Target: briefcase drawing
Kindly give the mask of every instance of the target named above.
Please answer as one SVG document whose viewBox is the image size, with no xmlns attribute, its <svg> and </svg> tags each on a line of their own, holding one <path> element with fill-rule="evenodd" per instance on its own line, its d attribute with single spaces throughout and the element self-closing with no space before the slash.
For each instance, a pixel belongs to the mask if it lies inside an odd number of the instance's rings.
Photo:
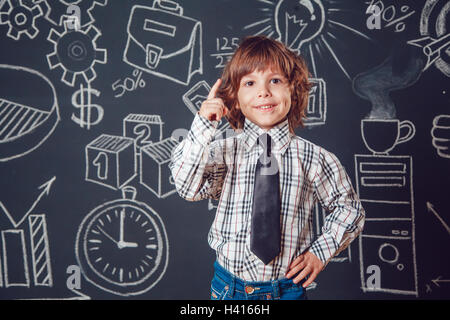
<svg viewBox="0 0 450 320">
<path fill-rule="evenodd" d="M 156 0 L 152 7 L 136 5 L 132 8 L 127 28 L 128 37 L 126 47 L 124 51 L 123 60 L 127 63 L 139 69 L 154 75 L 165 78 L 184 85 L 188 84 L 193 74 L 198 73 L 202 74 L 202 33 L 201 22 L 191 18 L 182 16 L 182 8 L 175 2 L 164 0 Z"/>
</svg>

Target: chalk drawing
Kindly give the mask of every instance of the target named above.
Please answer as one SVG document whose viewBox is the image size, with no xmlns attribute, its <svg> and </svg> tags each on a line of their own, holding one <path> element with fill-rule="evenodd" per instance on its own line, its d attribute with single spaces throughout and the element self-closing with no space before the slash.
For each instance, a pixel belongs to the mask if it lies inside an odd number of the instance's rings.
<svg viewBox="0 0 450 320">
<path fill-rule="evenodd" d="M 53 287 L 53 280 L 51 266 L 50 252 L 47 228 L 46 217 L 44 214 L 33 214 L 28 217 L 30 238 L 31 240 L 31 249 L 32 263 L 33 277 L 35 286 L 44 286 Z"/>
<path fill-rule="evenodd" d="M 398 47 L 394 47 L 392 53 L 379 65 L 367 71 L 358 74 L 353 80 L 353 90 L 357 95 L 371 103 L 371 110 L 366 118 L 379 119 L 394 119 L 396 116 L 396 108 L 394 102 L 390 96 L 391 92 L 403 89 L 411 86 L 418 81 L 421 75 L 424 64 L 423 59 L 417 55 L 415 50 L 411 47 L 406 45 L 399 45 Z M 399 66 L 399 62 L 403 65 Z"/>
<path fill-rule="evenodd" d="M 239 37 L 216 37 L 216 51 L 209 56 L 216 58 L 218 61 L 214 68 L 224 68 L 226 64 L 231 58 L 235 50 L 239 44 Z"/>
<path fill-rule="evenodd" d="M 9 10 L 6 12 L 0 12 L 0 25 L 8 24 L 9 28 L 7 36 L 17 41 L 25 34 L 28 38 L 33 39 L 38 35 L 39 31 L 36 27 L 36 19 L 43 15 L 42 9 L 39 5 L 35 5 L 31 7 L 25 4 L 22 0 L 17 0 L 13 1 L 9 0 Z"/>
<path fill-rule="evenodd" d="M 115 93 L 114 96 L 115 98 L 119 98 L 123 96 L 126 92 L 129 92 L 137 90 L 139 88 L 144 88 L 146 85 L 146 81 L 143 79 L 142 74 L 143 72 L 137 69 L 134 69 L 131 77 L 126 77 L 124 80 L 120 79 L 116 80 L 112 85 L 112 89 Z"/>
<path fill-rule="evenodd" d="M 168 167 L 173 149 L 180 143 L 171 137 L 169 137 L 149 145 L 142 148 L 140 164 L 140 183 L 146 187 L 159 198 L 164 198 L 176 192 L 175 184 L 169 167 Z"/>
<path fill-rule="evenodd" d="M 432 138 L 432 146 L 436 149 L 437 153 L 440 157 L 450 159 L 450 115 L 438 115 L 433 119 L 432 126 L 431 134 Z"/>
<path fill-rule="evenodd" d="M 313 85 L 310 90 L 308 98 L 308 103 L 306 113 L 305 126 L 309 127 L 313 126 L 322 125 L 326 123 L 327 106 L 327 99 L 326 84 L 323 79 L 315 78 L 310 78 L 309 80 Z"/>
<path fill-rule="evenodd" d="M 167 268 L 169 256 L 169 244 L 164 224 L 157 212 L 146 204 L 136 200 L 136 191 L 134 187 L 128 186 L 122 189 L 122 199 L 107 202 L 93 209 L 83 220 L 79 228 L 76 239 L 75 251 L 78 263 L 86 279 L 99 288 L 106 291 L 117 295 L 126 296 L 138 295 L 148 291 L 156 285 L 163 276 Z"/>
<path fill-rule="evenodd" d="M 362 288 L 364 292 L 376 291 L 394 293 L 392 294 L 418 295 L 415 243 L 415 222 L 412 173 L 412 158 L 408 156 L 355 155 L 355 161 L 357 177 L 357 191 L 367 213 L 365 227 L 359 238 L 360 270 Z M 365 271 L 367 266 L 373 264 L 380 266 L 383 276 L 379 288 L 370 288 L 366 287 Z"/>
<path fill-rule="evenodd" d="M 450 236 L 450 227 L 444 220 L 436 210 L 433 205 L 429 202 L 426 203 L 426 204 L 428 211 L 429 211 L 435 215 L 435 216 L 446 230 Z"/>
<path fill-rule="evenodd" d="M 424 71 L 433 65 L 448 77 L 450 77 L 450 34 L 448 28 L 448 19 L 450 8 L 450 2 L 443 0 L 427 0 L 422 10 L 419 28 L 421 37 L 420 38 L 408 41 L 408 44 L 419 47 L 423 49 L 423 53 L 427 59 Z"/>
<path fill-rule="evenodd" d="M 397 145 L 409 141 L 414 137 L 416 129 L 412 121 L 396 119 L 396 107 L 390 96 L 390 92 L 411 86 L 419 79 L 424 65 L 422 60 L 410 46 L 396 46 L 390 56 L 380 65 L 356 76 L 353 82 L 354 92 L 371 103 L 372 109 L 368 116 L 361 121 L 361 133 L 364 144 L 372 155 L 355 154 L 355 171 L 357 192 L 366 212 L 365 228 L 359 238 L 360 273 L 363 293 L 375 291 L 418 296 L 418 289 L 416 257 L 415 214 L 413 184 L 414 186 L 412 157 L 407 155 L 396 156 L 390 154 Z M 380 287 L 369 287 L 366 282 L 366 268 L 371 265 L 380 266 L 382 275 Z"/>
<path fill-rule="evenodd" d="M 86 181 L 93 182 L 110 188 L 114 190 L 120 189 L 136 176 L 137 165 L 136 160 L 135 142 L 132 138 L 102 134 L 86 146 L 85 150 L 86 170 L 85 177 Z"/>
<path fill-rule="evenodd" d="M 406 20 L 410 19 L 417 12 L 409 6 L 405 4 L 392 4 L 387 6 L 380 0 L 372 0 L 368 5 L 366 13 L 373 15 L 367 20 L 375 20 L 367 23 L 368 29 L 386 29 L 393 26 L 395 32 L 402 32 L 406 30 Z M 380 23 L 383 22 L 383 25 Z"/>
<path fill-rule="evenodd" d="M 450 283 L 450 279 L 442 279 L 441 280 L 442 276 L 438 276 L 437 278 L 432 280 L 433 283 L 438 287 L 442 286 L 439 284 L 444 283 Z"/>
<path fill-rule="evenodd" d="M 274 13 L 276 30 L 282 41 L 284 43 L 289 47 L 295 50 L 299 50 L 303 44 L 308 42 L 315 38 L 322 31 L 325 21 L 325 11 L 321 1 L 311 0 L 302 0 L 300 1 L 278 1 Z M 298 9 L 294 11 L 293 5 L 298 6 Z"/>
<path fill-rule="evenodd" d="M 102 106 L 97 104 L 92 103 L 92 97 L 94 96 L 98 98 L 101 94 L 101 92 L 91 87 L 89 81 L 85 87 L 81 82 L 80 87 L 81 88 L 73 93 L 71 101 L 73 106 L 79 110 L 79 116 L 72 112 L 71 120 L 78 124 L 81 128 L 85 128 L 89 130 L 92 126 L 97 125 L 103 120 L 104 110 Z"/>
<path fill-rule="evenodd" d="M 70 292 L 74 294 L 74 296 L 68 297 L 44 297 L 34 298 L 20 299 L 23 300 L 36 300 L 59 301 L 63 301 L 82 300 L 91 300 L 91 297 L 87 296 L 89 295 L 84 294 L 80 291 L 75 289 L 68 289 Z"/>
<path fill-rule="evenodd" d="M 3 267 L 5 287 L 15 287 L 20 286 L 29 287 L 30 283 L 25 241 L 23 230 L 1 230 L 3 262 Z M 21 250 L 18 253 L 17 249 Z"/>
<path fill-rule="evenodd" d="M 44 196 L 48 196 L 51 188 L 56 178 L 55 176 L 37 188 L 41 190 L 39 194 L 30 207 L 25 213 L 19 212 L 12 212 L 14 213 L 9 212 L 5 205 L 0 201 L 0 208 L 7 217 L 13 226 L 15 228 L 19 227 L 26 219 L 30 213 L 34 210 L 37 205 Z"/>
<path fill-rule="evenodd" d="M 97 48 L 96 40 L 101 36 L 101 32 L 95 27 L 91 25 L 83 29 L 77 30 L 69 28 L 70 24 L 67 20 L 64 23 L 64 31 L 60 33 L 52 28 L 47 38 L 53 45 L 53 51 L 47 55 L 47 61 L 50 69 L 61 68 L 63 72 L 60 80 L 67 85 L 73 87 L 78 77 L 82 77 L 87 84 L 97 77 L 94 67 L 96 63 L 107 64 L 107 53 L 106 49 L 101 49 Z"/>
<path fill-rule="evenodd" d="M 133 113 L 126 116 L 123 120 L 123 136 L 103 134 L 87 145 L 85 150 L 86 162 L 86 181 L 91 181 L 115 190 L 121 189 L 132 181 L 138 174 L 140 183 L 160 198 L 164 198 L 176 192 L 168 166 L 172 149 L 179 143 L 173 137 L 163 138 L 163 122 L 159 115 L 137 114 Z"/>
<path fill-rule="evenodd" d="M 136 149 L 137 155 L 141 155 L 141 148 L 148 145 L 162 140 L 163 138 L 163 125 L 164 123 L 159 115 L 137 114 L 132 113 L 126 116 L 123 121 L 123 136 L 134 139 L 136 143 L 137 151 Z"/>
<path fill-rule="evenodd" d="M 338 55 L 337 51 L 330 43 L 330 39 L 335 40 L 339 38 L 341 32 L 348 32 L 358 39 L 372 42 L 373 40 L 362 32 L 351 26 L 343 22 L 335 20 L 332 16 L 346 11 L 339 2 L 329 3 L 325 7 L 322 0 L 257 0 L 257 2 L 264 4 L 264 17 L 261 19 L 246 25 L 243 29 L 248 32 L 254 30 L 253 35 L 263 34 L 276 39 L 284 43 L 293 50 L 301 54 L 309 62 L 313 76 L 317 77 L 317 64 L 320 63 L 318 57 L 323 58 L 326 51 L 329 54 L 331 59 L 335 62 L 345 76 L 351 81 L 352 77 L 345 67 Z"/>
<path fill-rule="evenodd" d="M 175 2 L 167 0 L 155 0 L 152 7 L 136 5 L 132 7 L 127 27 L 128 38 L 123 56 L 123 61 L 143 71 L 184 85 L 188 84 L 193 74 L 203 72 L 202 50 L 202 29 L 201 22 L 191 18 L 183 16 L 183 8 Z M 177 68 L 172 67 L 177 64 Z"/>
<path fill-rule="evenodd" d="M 415 134 L 415 126 L 411 121 L 407 120 L 401 121 L 397 119 L 372 119 L 370 118 L 361 120 L 361 133 L 365 146 L 374 154 L 384 154 L 386 155 L 398 145 L 398 144 L 407 142 L 413 138 Z"/>
<path fill-rule="evenodd" d="M 55 89 L 51 81 L 38 71 L 24 67 L 0 64 L 0 79 L 2 82 L 0 89 L 0 161 L 8 161 L 23 156 L 36 149 L 52 134 L 60 120 L 59 110 L 57 97 Z M 36 100 L 36 89 L 38 89 L 39 96 Z M 11 79 L 18 79 L 19 83 L 9 80 Z"/>
<path fill-rule="evenodd" d="M 356 190 L 366 212 L 365 227 L 359 238 L 359 249 L 361 284 L 363 292 L 386 292 L 394 294 L 413 295 L 418 295 L 417 271 L 415 241 L 415 221 L 412 162 L 412 156 L 398 156 L 377 154 L 371 155 L 356 154 L 355 158 Z M 375 288 L 366 286 L 366 268 L 371 265 L 380 266 L 382 275 L 380 287 Z"/>
<path fill-rule="evenodd" d="M 46 218 L 45 214 L 31 214 L 43 196 L 49 194 L 52 185 L 56 178 L 55 176 L 38 188 L 41 192 L 26 213 L 21 216 L 19 212 L 14 215 L 9 212 L 1 201 L 0 207 L 6 215 L 15 229 L 1 230 L 2 259 L 0 257 L 0 280 L 4 273 L 5 287 L 14 287 L 19 286 L 29 288 L 31 283 L 30 278 L 30 274 L 29 259 L 27 254 L 28 248 L 30 248 L 31 262 L 31 268 L 34 286 L 43 287 L 53 287 L 53 277 L 51 265 L 49 241 L 48 236 Z M 24 232 L 25 228 L 19 230 L 19 226 L 26 220 L 28 221 L 28 226 L 30 245 L 26 245 Z M 1 280 L 0 281 L 0 287 L 4 286 Z"/>
<path fill-rule="evenodd" d="M 44 5 L 45 19 L 49 22 L 55 26 L 60 26 L 69 20 L 72 16 L 69 8 L 74 5 L 80 8 L 80 17 L 83 17 L 80 20 L 80 26 L 83 27 L 93 24 L 95 21 L 93 14 L 93 12 L 96 6 L 103 7 L 108 4 L 108 0 L 56 0 L 44 0 L 39 2 Z"/>
</svg>

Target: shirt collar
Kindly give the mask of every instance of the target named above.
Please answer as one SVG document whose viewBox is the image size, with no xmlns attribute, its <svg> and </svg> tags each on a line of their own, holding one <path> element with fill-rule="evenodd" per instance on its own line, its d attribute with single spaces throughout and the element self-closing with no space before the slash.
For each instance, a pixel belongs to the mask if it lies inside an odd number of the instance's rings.
<svg viewBox="0 0 450 320">
<path fill-rule="evenodd" d="M 289 145 L 292 135 L 289 130 L 289 126 L 288 119 L 285 119 L 284 121 L 273 127 L 267 132 L 270 136 L 274 142 L 275 148 L 271 149 L 284 155 L 284 153 Z M 245 118 L 244 126 L 243 131 L 244 145 L 247 151 L 250 151 L 255 144 L 258 137 L 262 134 L 266 132 L 256 124 Z"/>
</svg>

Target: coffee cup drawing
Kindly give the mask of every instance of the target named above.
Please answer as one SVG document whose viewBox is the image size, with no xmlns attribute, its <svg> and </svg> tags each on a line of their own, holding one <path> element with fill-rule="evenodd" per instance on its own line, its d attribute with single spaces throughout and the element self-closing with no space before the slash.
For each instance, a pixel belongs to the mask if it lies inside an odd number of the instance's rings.
<svg viewBox="0 0 450 320">
<path fill-rule="evenodd" d="M 415 126 L 411 121 L 407 120 L 401 121 L 397 119 L 363 119 L 361 122 L 361 131 L 363 140 L 366 147 L 374 154 L 386 155 L 397 145 L 409 141 L 415 134 Z"/>
</svg>

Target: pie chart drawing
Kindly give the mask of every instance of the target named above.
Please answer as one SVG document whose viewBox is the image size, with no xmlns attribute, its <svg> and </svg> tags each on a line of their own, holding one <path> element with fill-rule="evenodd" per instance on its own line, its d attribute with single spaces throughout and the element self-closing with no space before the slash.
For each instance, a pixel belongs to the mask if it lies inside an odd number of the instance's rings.
<svg viewBox="0 0 450 320">
<path fill-rule="evenodd" d="M 51 81 L 39 72 L 25 67 L 0 64 L 0 161 L 4 162 L 16 158 L 23 156 L 36 149 L 45 142 L 48 137 L 52 134 L 60 120 L 57 97 L 55 89 Z"/>
</svg>

